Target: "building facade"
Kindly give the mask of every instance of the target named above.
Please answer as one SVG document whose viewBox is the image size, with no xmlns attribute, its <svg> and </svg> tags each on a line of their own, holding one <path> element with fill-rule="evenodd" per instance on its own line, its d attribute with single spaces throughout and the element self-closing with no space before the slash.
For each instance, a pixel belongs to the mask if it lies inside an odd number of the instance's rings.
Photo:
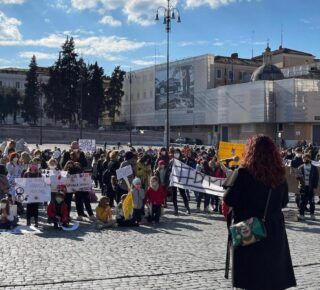
<svg viewBox="0 0 320 290">
<path fill-rule="evenodd" d="M 290 145 L 301 139 L 320 144 L 320 81 L 316 79 L 294 78 L 285 79 L 284 76 L 275 80 L 271 78 L 251 82 L 250 78 L 254 71 L 261 69 L 262 61 L 258 60 L 250 61 L 233 56 L 239 63 L 234 63 L 233 72 L 238 68 L 238 73 L 230 76 L 227 85 L 223 85 L 224 79 L 225 59 L 211 55 L 200 56 L 170 63 L 169 92 L 169 98 L 171 138 L 183 137 L 200 138 L 205 144 L 214 144 L 221 140 L 226 141 L 245 142 L 248 137 L 258 133 L 268 134 L 275 139 L 284 139 Z M 131 92 L 131 112 L 132 127 L 163 130 L 166 119 L 166 65 L 164 64 L 134 71 L 132 75 Z M 122 105 L 120 120 L 128 123 L 130 118 L 130 84 L 127 79 L 124 84 L 125 96 Z M 243 79 L 244 71 L 248 74 L 248 79 Z M 277 73 L 282 73 L 276 66 Z M 239 71 L 243 72 L 241 79 Z M 239 78 L 234 77 L 238 74 Z"/>
</svg>

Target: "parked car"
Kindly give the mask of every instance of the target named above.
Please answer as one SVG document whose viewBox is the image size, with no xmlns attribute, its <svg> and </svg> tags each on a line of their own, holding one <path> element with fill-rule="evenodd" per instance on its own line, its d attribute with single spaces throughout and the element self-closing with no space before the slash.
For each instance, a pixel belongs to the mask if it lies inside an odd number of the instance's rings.
<svg viewBox="0 0 320 290">
<path fill-rule="evenodd" d="M 203 145 L 203 142 L 199 139 L 195 138 L 191 139 L 193 138 L 183 137 L 183 138 L 181 137 L 177 139 L 176 138 L 175 143 L 180 144 L 197 145 Z"/>
</svg>

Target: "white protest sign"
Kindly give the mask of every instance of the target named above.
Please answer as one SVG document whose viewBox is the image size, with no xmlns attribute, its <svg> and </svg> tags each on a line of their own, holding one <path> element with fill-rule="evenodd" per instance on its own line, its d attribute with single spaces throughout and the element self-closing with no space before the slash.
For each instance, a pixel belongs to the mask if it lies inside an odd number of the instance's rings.
<svg viewBox="0 0 320 290">
<path fill-rule="evenodd" d="M 128 166 L 121 168 L 120 168 L 117 170 L 116 171 L 117 178 L 118 180 L 127 178 L 128 176 L 133 175 L 133 171 L 131 165 L 128 165 Z"/>
<path fill-rule="evenodd" d="M 15 180 L 15 184 L 16 200 L 25 203 L 41 203 L 50 201 L 51 197 L 51 190 L 50 185 L 48 185 L 45 181 L 43 177 L 38 177 L 40 178 L 16 178 Z"/>
<path fill-rule="evenodd" d="M 217 196 L 222 197 L 225 191 L 222 187 L 222 185 L 225 179 L 219 178 L 214 178 L 199 172 L 187 165 L 175 159 L 173 163 L 172 170 L 170 178 L 170 186 L 186 189 L 198 192 L 203 192 L 208 194 Z"/>
<path fill-rule="evenodd" d="M 92 139 L 79 139 L 79 148 L 84 152 L 95 152 L 96 148 L 96 140 Z"/>
<path fill-rule="evenodd" d="M 66 186 L 68 182 L 67 176 L 67 172 L 66 171 L 50 170 L 43 170 L 42 173 L 43 179 L 44 177 L 45 182 L 51 186 L 51 191 L 53 192 L 57 192 L 59 186 Z"/>
<path fill-rule="evenodd" d="M 82 173 L 80 174 L 68 175 L 67 180 L 66 189 L 67 187 L 67 192 L 72 193 L 72 192 L 81 191 L 91 191 L 92 189 L 92 178 L 90 173 Z"/>
</svg>

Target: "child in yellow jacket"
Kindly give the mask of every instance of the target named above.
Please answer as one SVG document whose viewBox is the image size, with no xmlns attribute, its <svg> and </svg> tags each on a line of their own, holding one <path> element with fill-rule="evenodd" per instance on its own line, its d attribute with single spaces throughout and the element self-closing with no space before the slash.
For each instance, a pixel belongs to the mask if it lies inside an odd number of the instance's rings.
<svg viewBox="0 0 320 290">
<path fill-rule="evenodd" d="M 110 203 L 110 199 L 109 198 L 104 196 L 104 197 L 101 198 L 98 205 L 96 209 L 97 227 L 99 229 L 107 228 L 109 227 L 113 227 L 116 223 L 116 221 L 112 219 L 112 210 L 109 204 Z"/>
</svg>

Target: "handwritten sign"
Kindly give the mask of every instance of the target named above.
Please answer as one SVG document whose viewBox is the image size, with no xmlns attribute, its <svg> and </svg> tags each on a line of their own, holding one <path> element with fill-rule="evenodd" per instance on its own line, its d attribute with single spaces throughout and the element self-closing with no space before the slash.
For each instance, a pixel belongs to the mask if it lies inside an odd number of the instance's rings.
<svg viewBox="0 0 320 290">
<path fill-rule="evenodd" d="M 127 178 L 128 176 L 133 175 L 133 171 L 131 165 L 128 165 L 128 166 L 121 168 L 117 170 L 116 169 L 117 178 L 118 180 Z"/>
<path fill-rule="evenodd" d="M 57 192 L 59 187 L 60 188 L 66 186 L 68 182 L 68 178 L 67 177 L 68 173 L 66 171 L 50 170 L 43 170 L 42 172 L 42 176 L 47 184 L 50 185 L 52 193 L 53 192 Z"/>
<path fill-rule="evenodd" d="M 201 173 L 187 165 L 175 159 L 174 161 L 170 178 L 170 186 L 186 189 L 198 192 L 202 192 L 213 195 L 222 197 L 224 193 L 224 188 L 223 190 L 222 185 L 225 179 L 219 178 L 215 178 Z"/>
<path fill-rule="evenodd" d="M 88 152 L 92 153 L 95 152 L 96 148 L 96 140 L 92 139 L 79 139 L 79 148 L 84 152 Z"/>
<path fill-rule="evenodd" d="M 42 177 L 38 177 L 40 178 L 16 178 L 15 180 L 15 184 L 16 200 L 23 203 L 41 203 L 50 201 L 51 197 L 51 190 L 50 185 L 48 185 Z"/>
<path fill-rule="evenodd" d="M 79 191 L 91 191 L 92 189 L 92 178 L 90 173 L 82 173 L 80 174 L 69 175 L 68 177 L 67 180 L 66 188 L 68 193 Z"/>
</svg>

